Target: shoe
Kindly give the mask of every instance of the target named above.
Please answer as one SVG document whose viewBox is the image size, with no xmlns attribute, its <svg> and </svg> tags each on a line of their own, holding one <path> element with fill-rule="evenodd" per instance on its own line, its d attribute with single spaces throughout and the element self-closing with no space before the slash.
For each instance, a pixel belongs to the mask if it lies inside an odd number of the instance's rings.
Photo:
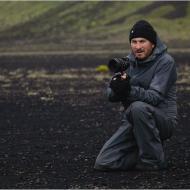
<svg viewBox="0 0 190 190">
<path fill-rule="evenodd" d="M 155 171 L 164 170 L 168 169 L 168 165 L 165 161 L 164 163 L 157 165 L 154 164 L 154 165 L 149 164 L 145 163 L 140 163 L 135 166 L 135 170 L 142 171 Z"/>
</svg>

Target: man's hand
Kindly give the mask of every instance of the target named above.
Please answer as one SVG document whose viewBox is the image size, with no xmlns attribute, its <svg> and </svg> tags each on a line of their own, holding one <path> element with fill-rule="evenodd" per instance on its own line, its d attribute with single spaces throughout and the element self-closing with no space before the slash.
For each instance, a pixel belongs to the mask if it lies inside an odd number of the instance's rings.
<svg viewBox="0 0 190 190">
<path fill-rule="evenodd" d="M 117 96 L 119 96 L 122 100 L 126 98 L 129 94 L 131 89 L 130 82 L 130 77 L 125 73 L 126 74 L 121 75 L 123 74 L 118 74 L 114 75 L 110 83 L 110 87 L 114 92 Z"/>
</svg>

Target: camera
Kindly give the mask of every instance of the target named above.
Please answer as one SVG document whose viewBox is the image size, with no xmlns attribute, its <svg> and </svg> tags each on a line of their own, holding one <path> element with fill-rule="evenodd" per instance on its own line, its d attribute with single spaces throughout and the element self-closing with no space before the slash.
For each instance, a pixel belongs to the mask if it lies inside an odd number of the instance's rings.
<svg viewBox="0 0 190 190">
<path fill-rule="evenodd" d="M 115 58 L 111 59 L 108 63 L 108 67 L 110 71 L 114 73 L 123 72 L 123 71 L 127 70 L 127 67 L 128 69 L 130 62 L 129 64 L 129 59 L 126 57 L 122 58 Z"/>
</svg>

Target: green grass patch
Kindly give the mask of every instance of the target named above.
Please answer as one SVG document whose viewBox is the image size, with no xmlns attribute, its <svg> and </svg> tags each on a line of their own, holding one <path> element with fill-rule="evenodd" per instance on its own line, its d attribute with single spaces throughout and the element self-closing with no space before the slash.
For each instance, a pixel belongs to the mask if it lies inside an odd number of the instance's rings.
<svg viewBox="0 0 190 190">
<path fill-rule="evenodd" d="M 56 49 L 57 46 L 60 51 L 61 44 L 64 50 L 66 46 L 69 49 L 77 49 L 81 46 L 87 49 L 90 47 L 84 47 L 84 42 L 88 42 L 92 41 L 91 46 L 94 46 L 96 40 L 98 42 L 105 41 L 114 43 L 116 42 L 121 44 L 128 43 L 128 34 L 130 29 L 135 22 L 140 19 L 146 19 L 153 24 L 157 32 L 164 41 L 173 44 L 182 41 L 181 43 L 175 45 L 182 47 L 185 40 L 185 47 L 189 47 L 188 43 L 190 39 L 189 34 L 190 3 L 187 4 L 187 13 L 185 16 L 174 19 L 168 19 L 164 16 L 173 11 L 181 11 L 171 4 L 169 5 L 161 6 L 149 11 L 145 14 L 141 13 L 141 9 L 156 2 L 153 1 L 79 1 L 77 2 L 67 1 L 2 1 L 0 4 L 0 38 L 1 42 L 0 46 L 0 50 L 13 50 L 22 47 L 30 49 L 52 49 Z M 49 46 L 53 44 L 53 48 L 44 46 Z M 98 50 L 102 48 L 97 46 Z"/>
</svg>

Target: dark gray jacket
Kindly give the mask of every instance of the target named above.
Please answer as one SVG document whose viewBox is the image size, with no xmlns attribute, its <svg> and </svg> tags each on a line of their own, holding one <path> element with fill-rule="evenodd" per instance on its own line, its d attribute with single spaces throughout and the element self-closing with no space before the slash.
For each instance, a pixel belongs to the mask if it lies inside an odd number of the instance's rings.
<svg viewBox="0 0 190 190">
<path fill-rule="evenodd" d="M 126 72 L 131 78 L 130 82 L 131 86 L 131 91 L 129 97 L 126 97 L 126 101 L 122 103 L 125 106 L 135 101 L 140 101 L 145 102 L 158 108 L 164 111 L 165 114 L 174 119 L 177 119 L 176 91 L 176 82 L 177 78 L 176 65 L 173 59 L 167 52 L 167 47 L 161 42 L 159 38 L 157 38 L 157 45 L 154 50 L 152 54 L 149 58 L 144 61 L 137 61 L 132 53 L 127 56 L 130 61 L 130 65 Z M 119 101 L 117 97 L 109 87 L 108 89 L 108 97 L 111 102 Z"/>
</svg>

